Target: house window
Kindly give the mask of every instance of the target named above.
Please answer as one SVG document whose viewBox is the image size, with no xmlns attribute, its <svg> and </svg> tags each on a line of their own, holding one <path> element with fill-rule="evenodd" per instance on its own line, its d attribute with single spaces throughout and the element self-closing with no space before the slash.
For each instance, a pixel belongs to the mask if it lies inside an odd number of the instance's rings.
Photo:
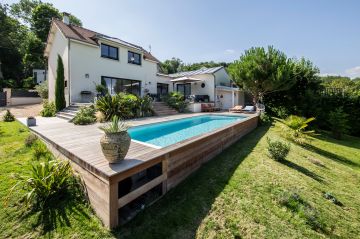
<svg viewBox="0 0 360 239">
<path fill-rule="evenodd" d="M 101 79 L 102 84 L 106 86 L 110 94 L 116 94 L 120 92 L 124 92 L 133 94 L 139 96 L 140 96 L 141 85 L 141 81 L 126 79 L 110 77 L 102 77 L 102 81 Z"/>
<path fill-rule="evenodd" d="M 188 96 L 191 95 L 191 84 L 189 83 L 185 84 L 177 84 L 177 92 L 179 92 L 183 94 L 184 96 Z"/>
<path fill-rule="evenodd" d="M 128 63 L 139 65 L 141 65 L 141 55 L 137 53 L 129 51 L 128 52 Z"/>
<path fill-rule="evenodd" d="M 105 44 L 101 44 L 101 57 L 108 58 L 112 59 L 117 60 L 119 59 L 118 54 L 118 48 L 116 47 L 110 46 Z"/>
<path fill-rule="evenodd" d="M 168 91 L 169 85 L 164 83 L 157 83 L 157 94 L 160 96 L 167 95 L 168 93 Z"/>
</svg>

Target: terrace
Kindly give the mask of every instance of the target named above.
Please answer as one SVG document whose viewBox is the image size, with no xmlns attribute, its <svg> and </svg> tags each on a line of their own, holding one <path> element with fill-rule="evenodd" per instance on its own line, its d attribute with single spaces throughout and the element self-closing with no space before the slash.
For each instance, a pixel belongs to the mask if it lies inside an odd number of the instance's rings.
<svg viewBox="0 0 360 239">
<path fill-rule="evenodd" d="M 83 126 L 77 126 L 62 119 L 56 118 L 37 118 L 37 126 L 29 128 L 35 133 L 42 138 L 56 155 L 70 159 L 74 168 L 83 178 L 91 204 L 98 215 L 106 226 L 112 228 L 131 218 L 143 205 L 151 203 L 159 198 L 206 162 L 256 127 L 258 119 L 257 115 L 247 115 L 245 119 L 206 133 L 182 141 L 163 148 L 155 148 L 132 140 L 127 156 L 121 163 L 109 164 L 102 153 L 99 142 L 103 133 L 98 128 L 99 124 Z M 182 114 L 164 117 L 154 117 L 138 119 L 129 121 L 132 126 L 136 126 L 187 118 L 204 114 Z M 240 115 L 229 113 L 214 113 L 218 115 Z M 26 119 L 19 119 L 24 125 Z"/>
</svg>

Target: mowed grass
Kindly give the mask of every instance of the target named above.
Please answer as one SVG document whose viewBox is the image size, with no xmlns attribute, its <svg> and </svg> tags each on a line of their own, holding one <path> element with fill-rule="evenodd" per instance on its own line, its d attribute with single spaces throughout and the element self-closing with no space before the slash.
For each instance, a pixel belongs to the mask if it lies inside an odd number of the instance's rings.
<svg viewBox="0 0 360 239">
<path fill-rule="evenodd" d="M 32 211 L 20 206 L 21 204 L 20 199 L 24 192 L 20 188 L 10 196 L 8 201 L 4 199 L 8 196 L 10 188 L 17 183 L 12 174 L 28 174 L 30 166 L 34 159 L 32 159 L 33 149 L 24 145 L 24 140 L 30 133 L 27 128 L 22 125 L 18 122 L 0 122 L 0 220 L 0 238 L 103 238 L 112 237 L 111 233 L 104 228 L 101 222 L 94 214 L 89 206 L 81 200 L 70 197 L 63 198 L 54 202 L 52 206 L 42 211 Z"/>
<path fill-rule="evenodd" d="M 346 137 L 343 141 L 334 140 L 325 133 L 313 139 L 311 146 L 303 147 L 293 144 L 286 161 L 276 162 L 268 157 L 266 137 L 283 140 L 279 124 L 272 127 L 261 126 L 210 161 L 177 187 L 169 192 L 160 200 L 140 213 L 130 222 L 110 232 L 103 228 L 88 206 L 71 198 L 63 201 L 61 206 L 56 206 L 50 222 L 45 230 L 39 219 L 40 213 L 30 214 L 16 206 L 18 198 L 12 197 L 10 205 L 0 208 L 0 238 L 18 237 L 33 238 L 43 237 L 68 238 L 105 238 L 109 237 L 126 238 L 295 238 L 360 238 L 360 138 Z M 17 122 L 11 123 L 0 122 L 0 126 L 3 132 L 0 137 L 0 194 L 3 199 L 8 190 L 15 182 L 10 175 L 15 172 L 21 173 L 28 170 L 31 157 L 31 149 L 25 147 L 23 142 L 29 132 Z M 294 210 L 281 204 L 284 195 L 299 195 L 301 202 L 313 211 L 312 217 L 304 217 L 301 211 Z M 339 206 L 324 198 L 324 192 L 331 192 L 344 206 Z M 319 223 L 320 227 L 314 226 L 311 222 Z"/>
<path fill-rule="evenodd" d="M 360 138 L 347 137 L 342 141 L 335 140 L 326 135 L 320 136 L 312 141 L 312 147 L 307 149 L 291 143 L 291 149 L 286 161 L 281 163 L 270 159 L 267 155 L 267 144 L 266 137 L 283 140 L 279 123 L 271 128 L 264 126 L 260 127 L 205 165 L 197 172 L 155 204 L 141 213 L 132 221 L 115 232 L 117 236 L 127 238 L 283 238 L 360 238 Z M 307 220 L 300 213 L 283 206 L 280 202 L 284 193 L 296 193 L 301 197 L 305 204 L 309 205 L 316 213 L 315 221 L 323 223 L 323 228 L 318 229 L 311 226 L 312 217 Z M 323 197 L 324 192 L 331 192 L 344 206 L 340 207 Z"/>
</svg>

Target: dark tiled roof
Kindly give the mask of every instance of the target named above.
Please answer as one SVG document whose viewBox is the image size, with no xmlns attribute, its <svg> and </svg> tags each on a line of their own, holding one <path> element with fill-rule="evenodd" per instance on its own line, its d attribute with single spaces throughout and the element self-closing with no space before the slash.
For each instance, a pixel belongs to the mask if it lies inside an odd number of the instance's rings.
<svg viewBox="0 0 360 239">
<path fill-rule="evenodd" d="M 56 19 L 53 19 L 53 23 L 56 24 L 61 31 L 64 35 L 65 37 L 83 42 L 94 45 L 98 45 L 97 39 L 100 37 L 103 37 L 107 39 L 127 45 L 133 47 L 140 49 L 143 53 L 144 60 L 145 59 L 146 59 L 157 62 L 161 62 L 156 58 L 152 55 L 152 54 L 141 47 L 131 43 L 121 40 L 117 38 L 113 38 L 93 31 L 85 28 L 74 25 L 68 25 L 61 21 Z"/>
</svg>

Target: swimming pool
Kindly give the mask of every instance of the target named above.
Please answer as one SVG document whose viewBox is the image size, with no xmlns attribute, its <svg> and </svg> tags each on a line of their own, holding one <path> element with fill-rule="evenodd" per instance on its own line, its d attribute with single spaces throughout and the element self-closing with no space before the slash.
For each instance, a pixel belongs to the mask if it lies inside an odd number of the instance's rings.
<svg viewBox="0 0 360 239">
<path fill-rule="evenodd" d="M 215 115 L 203 115 L 201 116 L 191 117 L 183 119 L 176 120 L 140 126 L 132 127 L 128 131 L 132 139 L 159 148 L 165 147 L 179 142 L 190 138 L 196 136 L 207 133 L 238 121 L 244 120 L 247 116 L 237 116 Z"/>
</svg>

